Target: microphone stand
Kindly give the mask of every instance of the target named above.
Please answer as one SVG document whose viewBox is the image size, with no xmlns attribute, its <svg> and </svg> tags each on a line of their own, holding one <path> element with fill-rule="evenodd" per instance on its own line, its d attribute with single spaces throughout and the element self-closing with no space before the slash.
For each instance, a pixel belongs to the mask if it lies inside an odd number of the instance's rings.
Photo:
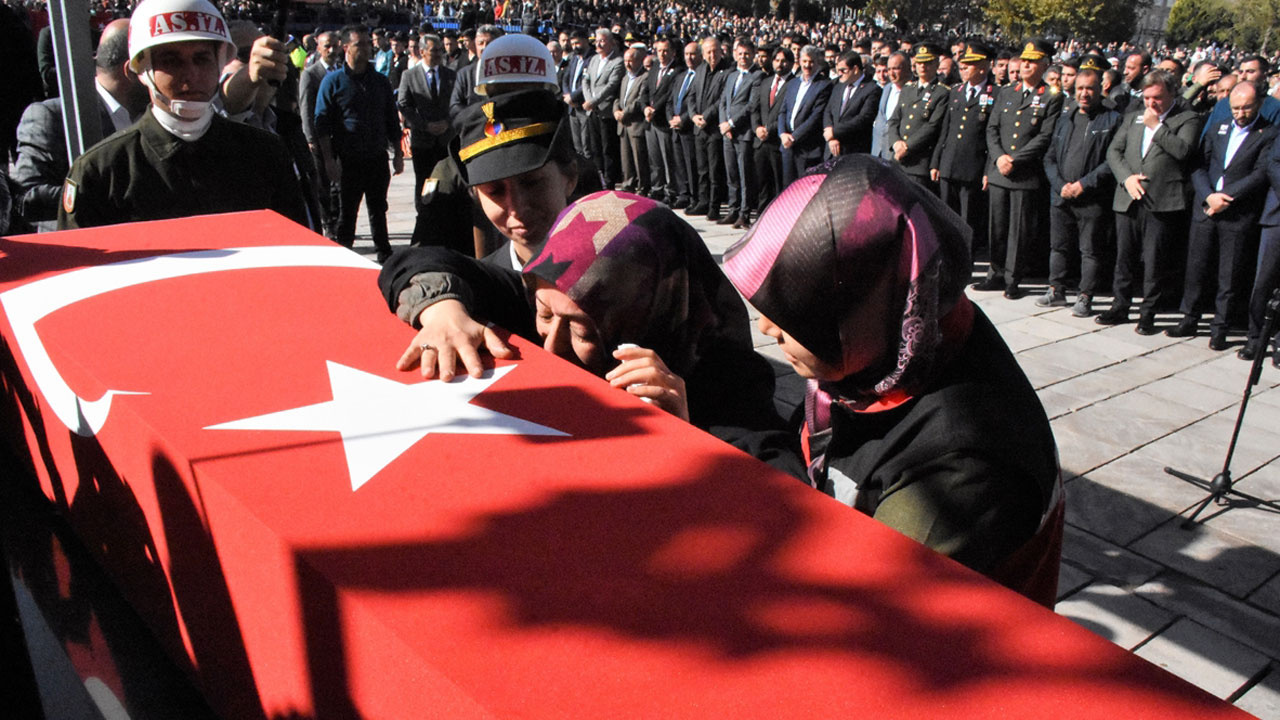
<svg viewBox="0 0 1280 720">
<path fill-rule="evenodd" d="M 1182 522 L 1183 529 L 1194 527 L 1198 515 L 1212 502 L 1221 505 L 1229 505 L 1229 496 L 1233 496 L 1280 513 L 1280 505 L 1273 501 L 1268 501 L 1234 489 L 1230 465 L 1253 388 L 1259 381 L 1265 356 L 1265 348 L 1275 334 L 1280 313 L 1280 288 L 1275 288 L 1267 302 L 1264 322 L 1260 340 L 1262 344 L 1254 358 L 1222 469 L 1219 474 L 1209 481 L 1166 466 L 1165 472 L 1179 479 L 1209 491 L 1208 495 L 1194 507 L 1193 513 Z"/>
</svg>

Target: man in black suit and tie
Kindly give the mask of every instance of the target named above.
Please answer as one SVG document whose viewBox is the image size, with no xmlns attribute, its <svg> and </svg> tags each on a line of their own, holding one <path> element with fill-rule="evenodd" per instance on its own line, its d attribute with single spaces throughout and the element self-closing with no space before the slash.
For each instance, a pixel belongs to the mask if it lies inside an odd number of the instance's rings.
<svg viewBox="0 0 1280 720">
<path fill-rule="evenodd" d="M 13 202 L 15 214 L 40 231 L 55 231 L 61 192 L 71 164 L 67 151 L 61 98 L 52 98 L 27 106 L 17 127 L 17 159 L 10 179 L 14 186 Z M 128 67 L 129 57 L 127 42 L 129 19 L 120 19 L 108 24 L 101 35 L 95 58 L 95 87 L 99 100 L 95 107 L 103 138 L 130 126 L 148 106 L 150 99 L 145 87 Z M 19 228 L 11 227 L 9 232 L 17 232 Z"/>
<path fill-rule="evenodd" d="M 699 68 L 695 82 L 698 87 L 693 116 L 698 185 L 698 202 L 686 212 L 690 215 L 699 215 L 704 208 L 708 220 L 717 221 L 721 219 L 720 207 L 725 195 L 725 174 L 723 150 L 719 128 L 719 103 L 724 88 L 725 78 L 731 66 L 725 55 L 723 46 L 717 37 L 709 37 L 702 40 L 701 47 L 703 63 Z"/>
<path fill-rule="evenodd" d="M 987 126 L 990 266 L 986 280 L 974 285 L 974 289 L 988 291 L 1004 289 L 1005 298 L 1016 299 L 1022 296 L 1020 282 L 1028 264 L 1027 257 L 1038 238 L 1048 195 L 1043 161 L 1062 110 L 1064 96 L 1050 91 L 1043 78 L 1054 48 L 1048 41 L 1037 39 L 1027 43 L 1020 56 L 1019 83 L 1004 88 L 1000 93 Z"/>
<path fill-rule="evenodd" d="M 973 245 L 986 242 L 987 213 L 986 190 L 987 147 L 986 128 L 999 89 L 990 73 L 993 51 L 988 45 L 969 41 L 959 55 L 958 64 L 961 83 L 949 91 L 949 106 L 942 132 L 931 159 L 930 177 L 938 186 L 941 199 L 963 219 L 971 230 L 970 249 L 972 258 Z"/>
<path fill-rule="evenodd" d="M 1225 350 L 1227 329 L 1242 314 L 1255 268 L 1260 219 L 1268 190 L 1267 163 L 1276 130 L 1260 113 L 1262 94 L 1253 83 L 1241 82 L 1229 94 L 1231 120 L 1209 128 L 1200 142 L 1200 154 L 1192 179 L 1195 195 L 1187 260 L 1187 269 L 1181 308 L 1183 317 L 1177 326 L 1166 331 L 1170 337 L 1188 337 L 1196 334 L 1202 300 L 1212 293 L 1215 285 L 1208 271 L 1217 264 L 1216 293 L 1209 345 L 1212 350 Z"/>
<path fill-rule="evenodd" d="M 654 64 L 647 76 L 644 88 L 644 118 L 647 124 L 646 137 L 649 158 L 651 195 L 654 199 L 663 200 L 674 208 L 678 202 L 678 185 L 676 177 L 675 151 L 671 128 L 669 122 L 673 93 L 678 81 L 683 78 L 684 65 L 676 56 L 676 51 L 670 38 L 660 37 L 654 41 Z"/>
<path fill-rule="evenodd" d="M 423 187 L 436 164 L 447 155 L 449 142 L 455 134 L 449 121 L 449 101 L 456 79 L 455 72 L 444 65 L 444 48 L 441 38 L 431 34 L 420 37 L 419 44 L 421 63 L 403 73 L 396 103 L 404 123 L 410 130 L 410 142 L 415 183 L 414 202 L 419 212 L 413 235 L 413 244 L 419 245 L 426 241 L 430 229 L 422 222 L 421 203 Z"/>
<path fill-rule="evenodd" d="M 837 58 L 835 69 L 840 81 L 833 89 L 827 108 L 823 134 L 826 145 L 825 156 L 829 158 L 845 154 L 870 152 L 873 126 L 882 93 L 881 89 L 864 71 L 862 56 L 856 51 L 850 51 Z"/>
<path fill-rule="evenodd" d="M 772 55 L 773 75 L 764 79 L 758 86 L 752 113 L 753 137 L 753 149 L 759 193 L 757 207 L 763 209 L 783 189 L 783 177 L 778 125 L 778 117 L 781 110 L 788 82 L 792 80 L 791 70 L 794 63 L 794 54 L 788 49 L 780 46 Z"/>
<path fill-rule="evenodd" d="M 698 191 L 695 126 L 693 120 L 700 85 L 698 71 L 703 64 L 700 45 L 696 42 L 690 42 L 684 47 L 685 71 L 677 76 L 673 89 L 673 97 L 668 125 L 672 129 L 677 187 L 677 201 L 672 207 L 685 209 L 687 215 L 706 214 L 706 204 L 698 208 Z"/>
<path fill-rule="evenodd" d="M 1118 112 L 1104 107 L 1101 83 L 1105 62 L 1099 56 L 1086 56 L 1076 76 L 1074 107 L 1060 119 L 1045 159 L 1050 199 L 1050 288 L 1035 303 L 1042 308 L 1067 305 L 1066 285 L 1077 255 L 1080 267 L 1079 295 L 1071 314 L 1077 317 L 1088 317 L 1092 312 L 1092 300 L 1099 287 L 1103 259 L 1111 256 L 1108 246 L 1114 224 L 1110 210 L 1114 192 L 1114 180 L 1107 159 L 1107 150 L 1122 120 Z"/>
<path fill-rule="evenodd" d="M 822 136 L 822 123 L 832 90 L 832 82 L 819 69 L 823 57 L 821 48 L 813 45 L 806 45 L 801 49 L 799 63 L 801 74 L 787 85 L 787 90 L 778 119 L 778 130 L 782 149 L 783 185 L 788 185 L 810 168 L 821 162 L 824 144 Z"/>
<path fill-rule="evenodd" d="M 1155 334 L 1154 314 L 1176 289 L 1173 285 L 1176 277 L 1176 257 L 1186 220 L 1190 180 L 1190 168 L 1196 153 L 1200 124 L 1198 116 L 1188 108 L 1175 102 L 1179 86 L 1178 80 L 1165 70 L 1153 70 L 1141 81 L 1143 109 L 1127 114 L 1108 151 L 1108 160 L 1117 183 L 1113 204 L 1116 215 L 1117 256 L 1115 271 L 1113 306 L 1095 319 L 1099 324 L 1112 325 L 1127 322 L 1133 295 L 1134 272 L 1139 252 L 1144 267 L 1143 298 L 1136 332 L 1145 335 Z"/>
<path fill-rule="evenodd" d="M 756 187 L 751 128 L 751 110 L 756 90 L 764 74 L 754 66 L 755 44 L 748 36 L 742 35 L 735 39 L 733 52 L 735 68 L 725 73 L 725 84 L 721 95 L 719 131 L 722 137 L 723 157 L 728 180 L 727 213 L 720 223 L 730 225 L 737 229 L 745 229 L 749 224 L 756 194 Z"/>
</svg>

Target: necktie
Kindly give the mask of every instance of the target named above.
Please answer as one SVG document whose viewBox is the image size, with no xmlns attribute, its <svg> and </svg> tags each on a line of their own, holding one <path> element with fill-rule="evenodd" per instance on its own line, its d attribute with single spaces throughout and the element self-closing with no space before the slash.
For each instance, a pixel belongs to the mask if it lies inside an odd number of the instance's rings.
<svg viewBox="0 0 1280 720">
<path fill-rule="evenodd" d="M 966 102 L 971 102 L 973 98 L 976 93 L 976 89 L 972 86 L 968 86 L 967 93 Z"/>
<path fill-rule="evenodd" d="M 685 79 L 679 92 L 677 98 L 675 109 L 676 114 L 680 114 L 682 111 L 683 99 L 684 99 L 695 72 L 694 70 L 688 70 Z"/>
<path fill-rule="evenodd" d="M 843 97 L 840 108 L 842 113 L 845 108 L 849 99 L 851 96 L 853 89 L 853 85 L 847 85 L 844 91 Z"/>
<path fill-rule="evenodd" d="M 428 82 L 430 90 L 433 96 L 438 94 L 438 89 L 436 75 L 434 68 L 428 68 Z"/>
<path fill-rule="evenodd" d="M 770 92 L 769 99 L 770 107 L 774 104 L 776 96 L 777 91 L 780 84 L 780 77 L 775 76 Z"/>
</svg>

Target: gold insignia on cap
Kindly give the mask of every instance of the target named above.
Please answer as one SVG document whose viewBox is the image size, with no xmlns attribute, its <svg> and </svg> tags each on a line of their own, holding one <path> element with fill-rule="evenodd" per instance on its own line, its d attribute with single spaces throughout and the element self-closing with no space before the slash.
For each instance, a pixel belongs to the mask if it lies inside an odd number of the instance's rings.
<svg viewBox="0 0 1280 720">
<path fill-rule="evenodd" d="M 1020 56 L 1020 59 L 1031 60 L 1033 61 L 1042 59 L 1047 55 L 1039 50 L 1038 50 L 1033 42 L 1028 42 L 1024 48 Z"/>
<path fill-rule="evenodd" d="M 484 138 L 459 150 L 459 158 L 464 162 L 486 151 L 514 142 L 531 137 L 535 137 L 555 132 L 559 123 L 554 121 L 537 123 L 522 127 L 505 130 Z"/>
</svg>

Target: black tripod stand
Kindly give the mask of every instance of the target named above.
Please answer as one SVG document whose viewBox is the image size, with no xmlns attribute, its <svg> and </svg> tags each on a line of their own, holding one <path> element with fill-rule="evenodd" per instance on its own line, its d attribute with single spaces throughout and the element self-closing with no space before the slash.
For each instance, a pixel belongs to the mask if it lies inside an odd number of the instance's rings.
<svg viewBox="0 0 1280 720">
<path fill-rule="evenodd" d="M 1280 287 L 1272 292 L 1266 307 L 1265 320 L 1260 338 L 1262 345 L 1255 355 L 1221 472 L 1210 481 L 1167 467 L 1164 472 L 1208 491 L 1209 495 L 1196 505 L 1191 515 L 1183 521 L 1182 526 L 1186 528 L 1192 527 L 1200 513 L 1212 502 L 1222 505 L 1228 505 L 1228 496 L 1234 496 L 1280 513 L 1280 505 L 1274 502 L 1261 499 L 1234 489 L 1230 466 L 1253 387 L 1259 382 L 1267 344 L 1275 334 L 1280 313 Z"/>
</svg>

